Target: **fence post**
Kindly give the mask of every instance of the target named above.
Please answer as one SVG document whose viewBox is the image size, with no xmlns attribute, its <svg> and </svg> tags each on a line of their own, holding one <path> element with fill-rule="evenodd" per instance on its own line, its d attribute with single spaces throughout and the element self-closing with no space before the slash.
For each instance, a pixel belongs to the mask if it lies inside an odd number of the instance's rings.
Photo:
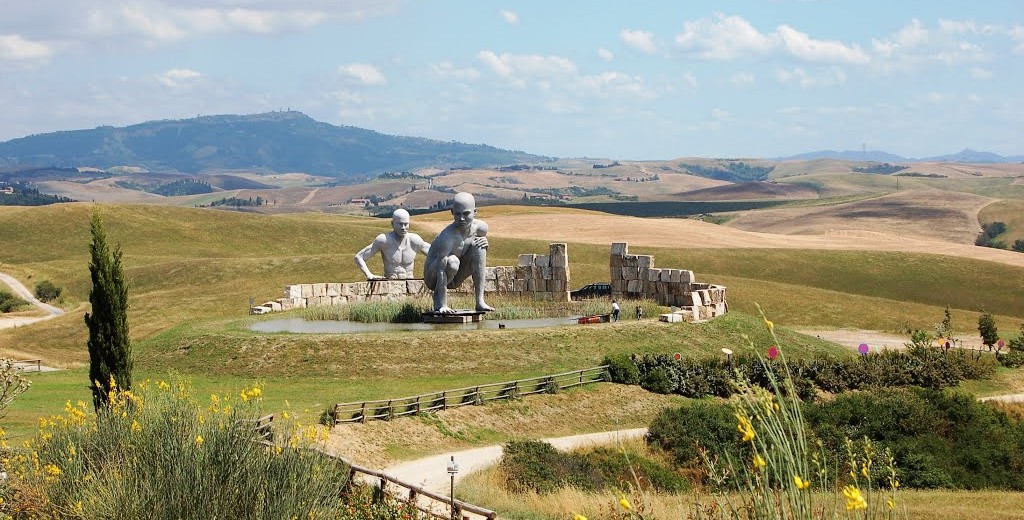
<svg viewBox="0 0 1024 520">
<path fill-rule="evenodd" d="M 360 421 L 363 423 L 367 422 L 366 421 L 366 403 L 365 401 L 361 403 Z"/>
<path fill-rule="evenodd" d="M 442 410 L 446 410 L 447 408 L 447 402 L 446 391 L 442 391 Z"/>
<path fill-rule="evenodd" d="M 580 370 L 579 375 L 579 380 L 581 386 L 583 383 L 583 370 Z"/>
<path fill-rule="evenodd" d="M 415 415 L 418 415 L 420 412 L 420 396 L 416 396 L 415 411 Z"/>
</svg>

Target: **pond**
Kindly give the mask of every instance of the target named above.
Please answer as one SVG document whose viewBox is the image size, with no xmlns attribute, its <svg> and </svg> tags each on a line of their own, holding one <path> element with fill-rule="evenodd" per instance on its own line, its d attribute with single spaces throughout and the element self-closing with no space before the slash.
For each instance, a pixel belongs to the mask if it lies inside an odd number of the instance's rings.
<svg viewBox="0 0 1024 520">
<path fill-rule="evenodd" d="M 364 333 L 398 331 L 468 330 L 485 330 L 502 328 L 511 329 L 538 328 L 577 324 L 577 318 L 562 317 L 560 318 L 543 318 L 500 320 L 484 320 L 476 323 L 456 324 L 394 323 L 366 323 L 360 322 L 319 320 L 311 321 L 300 318 L 288 318 L 258 322 L 250 326 L 250 330 L 257 332 L 325 333 Z"/>
</svg>

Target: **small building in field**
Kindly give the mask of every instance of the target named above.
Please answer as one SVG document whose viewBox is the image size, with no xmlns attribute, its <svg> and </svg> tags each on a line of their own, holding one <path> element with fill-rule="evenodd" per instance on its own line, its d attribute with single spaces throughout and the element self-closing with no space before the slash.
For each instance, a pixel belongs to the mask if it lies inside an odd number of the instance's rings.
<svg viewBox="0 0 1024 520">
<path fill-rule="evenodd" d="M 5 195 L 14 194 L 14 188 L 10 186 L 6 186 L 8 187 L 0 187 L 0 194 L 1 194 Z"/>
</svg>

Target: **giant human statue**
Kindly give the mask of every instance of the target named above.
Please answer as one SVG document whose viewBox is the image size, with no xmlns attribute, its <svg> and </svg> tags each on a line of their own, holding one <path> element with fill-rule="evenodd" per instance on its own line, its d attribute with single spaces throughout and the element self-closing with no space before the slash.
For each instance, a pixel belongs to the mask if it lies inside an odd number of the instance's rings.
<svg viewBox="0 0 1024 520">
<path fill-rule="evenodd" d="M 460 192 L 455 195 L 451 209 L 454 221 L 444 228 L 435 238 L 428 252 L 424 272 L 425 285 L 433 291 L 434 313 L 451 314 L 456 312 L 447 305 L 447 289 L 453 289 L 461 285 L 468 277 L 472 277 L 475 291 L 476 311 L 490 311 L 495 310 L 484 302 L 484 284 L 488 243 L 486 236 L 488 228 L 485 222 L 475 219 L 476 210 L 474 197 L 470 193 Z"/>
<path fill-rule="evenodd" d="M 405 209 L 395 209 L 392 218 L 392 232 L 379 234 L 371 243 L 355 254 L 354 259 L 356 264 L 364 274 L 368 280 L 399 279 L 413 278 L 415 257 L 419 253 L 428 254 L 431 245 L 423 240 L 419 235 L 409 232 L 410 216 Z M 384 269 L 383 276 L 376 276 L 369 269 L 366 262 L 379 252 L 382 256 Z"/>
</svg>

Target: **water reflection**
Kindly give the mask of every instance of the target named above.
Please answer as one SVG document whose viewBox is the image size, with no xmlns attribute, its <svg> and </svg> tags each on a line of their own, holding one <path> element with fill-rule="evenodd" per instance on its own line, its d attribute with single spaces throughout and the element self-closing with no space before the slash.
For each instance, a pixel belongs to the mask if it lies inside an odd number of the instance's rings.
<svg viewBox="0 0 1024 520">
<path fill-rule="evenodd" d="M 289 318 L 258 322 L 250 326 L 250 330 L 257 332 L 325 333 L 364 333 L 398 331 L 468 330 L 482 330 L 503 328 L 508 329 L 539 328 L 576 324 L 577 318 L 546 318 L 503 320 L 484 320 L 477 323 L 455 324 L 393 323 L 367 323 L 347 321 L 330 321 L 324 320 L 310 321 L 299 318 Z"/>
</svg>

